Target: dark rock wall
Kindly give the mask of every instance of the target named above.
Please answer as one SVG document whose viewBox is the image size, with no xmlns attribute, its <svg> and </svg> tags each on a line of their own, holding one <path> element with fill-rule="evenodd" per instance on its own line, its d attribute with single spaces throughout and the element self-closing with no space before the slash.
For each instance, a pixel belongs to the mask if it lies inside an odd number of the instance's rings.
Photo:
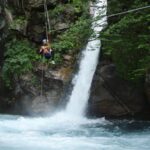
<svg viewBox="0 0 150 150">
<path fill-rule="evenodd" d="M 116 70 L 116 68 L 114 63 L 111 58 L 106 58 L 106 56 L 100 56 L 99 64 L 98 65 L 93 81 L 91 89 L 91 95 L 89 100 L 88 111 L 88 115 L 93 116 L 98 116 L 96 117 L 105 116 L 111 118 L 122 118 L 126 117 L 135 118 L 150 119 L 150 71 L 148 70 L 144 81 L 138 85 L 125 80 L 120 77 L 119 74 Z M 131 1 L 122 1 L 108 0 L 108 14 L 113 14 L 130 9 L 132 9 L 128 7 L 135 1 L 129 0 Z M 119 19 L 120 21 L 121 16 L 117 16 L 119 17 L 113 17 L 108 19 L 108 25 L 110 26 L 117 22 Z M 103 46 L 102 49 L 103 51 Z"/>
<path fill-rule="evenodd" d="M 3 60 L 4 46 L 4 40 L 7 36 L 7 23 L 6 16 L 5 12 L 4 7 L 3 5 L 0 5 L 0 67 Z"/>
<path fill-rule="evenodd" d="M 90 100 L 89 99 L 88 113 L 93 116 L 97 116 L 116 117 L 121 117 L 125 116 L 134 117 L 138 114 L 142 113 L 145 108 L 146 104 L 147 104 L 145 99 L 144 92 L 143 88 L 138 88 L 136 87 L 128 81 L 123 80 L 119 77 L 114 64 L 110 63 L 102 64 L 102 61 L 98 66 L 94 78 L 92 86 Z"/>
<path fill-rule="evenodd" d="M 4 88 L 3 83 L 1 76 L 1 72 L 3 60 L 4 46 L 6 42 L 6 38 L 10 35 L 18 35 L 22 38 L 26 38 L 34 43 L 38 45 L 41 44 L 42 39 L 45 38 L 45 16 L 44 11 L 43 0 L 10 0 L 4 1 L 6 0 L 0 0 L 0 113 L 10 113 L 28 115 L 36 115 L 49 114 L 55 111 L 60 102 L 64 90 L 71 77 L 73 68 L 72 64 L 73 58 L 70 56 L 64 55 L 64 63 L 60 67 L 56 66 L 50 66 L 40 63 L 34 64 L 35 67 L 32 72 L 22 75 L 18 77 L 14 75 L 14 84 L 12 89 L 8 89 Z M 58 31 L 55 36 L 68 29 L 69 24 L 74 21 L 73 15 L 74 11 L 70 8 L 68 8 L 65 13 L 55 18 L 51 18 L 50 24 L 51 23 L 51 28 Z M 47 0 L 47 4 L 48 10 L 54 9 L 57 4 L 64 4 L 68 1 L 53 0 Z M 42 97 L 41 94 L 41 87 L 42 89 Z M 8 30 L 8 24 L 9 26 L 9 33 Z M 40 83 L 43 79 L 42 84 Z"/>
<path fill-rule="evenodd" d="M 150 103 L 150 70 L 148 71 L 147 72 L 145 80 L 145 90 L 147 100 L 148 98 L 149 105 Z"/>
</svg>

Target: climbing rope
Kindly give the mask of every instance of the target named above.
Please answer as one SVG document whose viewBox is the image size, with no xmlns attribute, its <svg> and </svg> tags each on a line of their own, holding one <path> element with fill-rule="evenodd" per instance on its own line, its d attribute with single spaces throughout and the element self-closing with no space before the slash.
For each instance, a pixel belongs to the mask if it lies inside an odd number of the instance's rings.
<svg viewBox="0 0 150 150">
<path fill-rule="evenodd" d="M 45 20 L 46 33 L 46 35 L 47 41 L 49 39 L 48 34 L 51 28 L 50 25 L 49 15 L 47 7 L 47 2 L 48 1 L 44 0 L 44 6 L 45 18 L 46 22 Z"/>
<path fill-rule="evenodd" d="M 42 68 L 41 81 L 41 89 L 40 94 L 42 100 L 43 93 L 43 89 L 44 81 L 44 55 L 42 55 Z"/>
<path fill-rule="evenodd" d="M 47 7 L 47 2 L 48 1 L 44 0 L 44 7 L 45 17 L 45 21 L 46 35 L 47 42 L 49 39 L 49 34 L 48 34 L 50 30 L 50 24 L 49 15 Z M 44 78 L 44 54 L 42 54 L 42 67 L 41 82 L 41 88 L 40 92 L 41 98 L 42 100 L 43 92 Z"/>
</svg>

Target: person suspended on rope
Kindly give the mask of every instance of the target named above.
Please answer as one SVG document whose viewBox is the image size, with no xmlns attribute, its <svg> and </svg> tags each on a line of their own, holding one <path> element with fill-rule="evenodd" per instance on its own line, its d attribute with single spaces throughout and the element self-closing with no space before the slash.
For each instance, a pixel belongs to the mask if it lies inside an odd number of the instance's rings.
<svg viewBox="0 0 150 150">
<path fill-rule="evenodd" d="M 53 50 L 51 48 L 49 41 L 47 39 L 43 39 L 42 43 L 43 41 L 43 44 L 40 49 L 39 53 L 43 55 L 46 59 L 50 59 L 53 55 Z"/>
</svg>

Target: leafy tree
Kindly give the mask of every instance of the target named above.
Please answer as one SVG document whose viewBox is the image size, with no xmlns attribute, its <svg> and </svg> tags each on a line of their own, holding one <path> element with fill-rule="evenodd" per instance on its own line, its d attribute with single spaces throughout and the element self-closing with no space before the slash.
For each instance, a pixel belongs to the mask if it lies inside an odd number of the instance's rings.
<svg viewBox="0 0 150 150">
<path fill-rule="evenodd" d="M 145 73 L 150 67 L 150 51 L 149 47 L 150 31 L 150 16 L 148 12 L 148 10 L 143 10 L 140 12 L 128 14 L 122 17 L 118 18 L 120 20 L 115 23 L 114 22 L 102 33 L 103 51 L 104 55 L 106 55 L 112 58 L 112 59 L 115 63 L 118 71 L 123 78 L 135 81 L 139 81 L 145 74 Z M 149 4 L 144 2 L 142 4 L 141 0 L 134 0 L 136 1 L 132 1 L 132 5 L 129 7 L 128 5 L 125 7 L 133 8 L 143 6 Z"/>
</svg>

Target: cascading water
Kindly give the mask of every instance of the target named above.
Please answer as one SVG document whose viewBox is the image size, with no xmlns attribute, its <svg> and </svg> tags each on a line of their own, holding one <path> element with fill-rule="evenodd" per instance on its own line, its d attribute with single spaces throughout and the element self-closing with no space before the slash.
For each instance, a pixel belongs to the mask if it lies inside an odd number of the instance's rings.
<svg viewBox="0 0 150 150">
<path fill-rule="evenodd" d="M 93 75 L 95 71 L 96 66 L 99 53 L 100 46 L 100 42 L 98 39 L 91 38 L 86 48 L 82 54 L 83 56 L 80 65 L 79 71 L 75 78 L 75 82 L 73 90 L 71 95 L 70 100 L 65 110 L 54 115 L 50 117 L 36 118 L 27 118 L 19 116 L 5 115 L 0 115 L 0 150 L 85 150 L 125 150 L 149 150 L 150 148 L 149 137 L 150 139 L 150 123 L 148 122 L 120 121 L 112 122 L 107 121 L 103 118 L 96 120 L 92 120 L 84 118 L 84 112 L 89 95 L 90 86 L 91 84 Z M 93 21 L 92 27 L 94 31 L 97 38 L 102 28 L 101 25 L 107 21 L 105 17 L 98 20 L 95 18 L 101 14 L 106 14 L 105 8 L 100 7 L 106 4 L 106 0 L 97 0 L 93 6 L 91 12 L 93 16 L 97 21 Z M 133 132 L 129 129 L 137 129 Z"/>
<path fill-rule="evenodd" d="M 104 16 L 106 15 L 106 7 L 102 7 L 107 5 L 107 1 L 105 0 L 98 0 L 96 4 L 91 6 L 91 13 L 93 17 L 94 21 L 95 20 L 92 25 L 92 28 L 94 32 L 95 36 L 94 38 L 90 38 L 88 43 L 85 49 L 82 54 L 83 55 L 82 59 L 80 63 L 80 66 L 78 74 L 74 77 L 76 78 L 73 90 L 68 104 L 67 105 L 66 112 L 70 114 L 75 115 L 80 117 L 84 115 L 85 110 L 86 106 L 89 96 L 89 92 L 91 85 L 91 84 L 93 77 L 97 64 L 100 48 L 100 40 L 98 39 L 100 31 L 102 30 L 104 25 L 106 22 L 106 17 L 100 18 L 102 19 L 97 19 L 97 17 Z"/>
</svg>

